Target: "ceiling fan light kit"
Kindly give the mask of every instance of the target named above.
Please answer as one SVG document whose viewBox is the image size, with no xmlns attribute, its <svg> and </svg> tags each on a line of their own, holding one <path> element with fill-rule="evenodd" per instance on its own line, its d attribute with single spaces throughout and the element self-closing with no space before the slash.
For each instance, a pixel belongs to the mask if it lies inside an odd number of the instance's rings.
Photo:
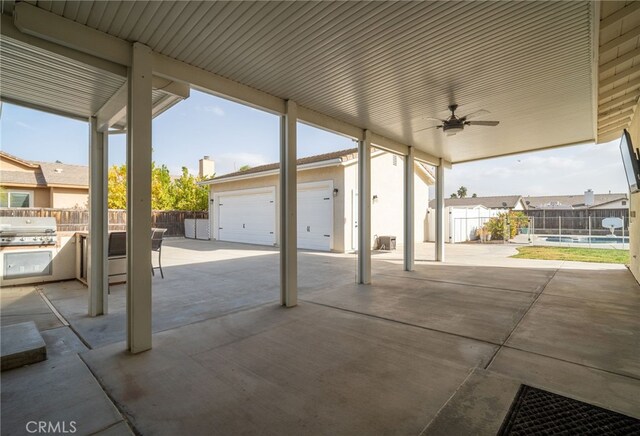
<svg viewBox="0 0 640 436">
<path fill-rule="evenodd" d="M 490 113 L 485 110 L 479 110 L 465 116 L 458 117 L 454 114 L 458 106 L 457 104 L 453 104 L 448 107 L 451 112 L 451 116 L 445 120 L 429 117 L 427 118 L 442 122 L 442 125 L 433 126 L 417 130 L 417 132 L 434 128 L 442 129 L 446 134 L 448 136 L 452 136 L 463 131 L 465 126 L 471 125 L 484 126 L 497 126 L 500 121 L 468 121 L 469 119 Z"/>
</svg>

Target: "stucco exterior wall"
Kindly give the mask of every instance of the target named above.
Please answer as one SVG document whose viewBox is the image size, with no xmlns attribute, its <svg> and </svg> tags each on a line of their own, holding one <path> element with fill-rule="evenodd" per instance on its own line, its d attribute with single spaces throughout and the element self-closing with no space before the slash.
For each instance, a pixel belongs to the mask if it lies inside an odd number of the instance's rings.
<svg viewBox="0 0 640 436">
<path fill-rule="evenodd" d="M 42 188 L 28 187 L 16 185 L 12 185 L 2 184 L 2 188 L 11 191 L 18 191 L 33 192 L 33 203 L 32 207 L 37 208 L 47 208 L 51 207 L 51 193 L 49 188 Z"/>
<path fill-rule="evenodd" d="M 630 221 L 629 225 L 630 243 L 630 269 L 637 281 L 640 281 L 640 192 L 630 194 Z M 639 103 L 636 107 L 633 119 L 629 128 L 629 132 L 635 149 L 640 147 L 640 118 L 638 110 L 640 110 Z"/>
<path fill-rule="evenodd" d="M 344 219 L 344 178 L 341 166 L 334 166 L 332 167 L 318 168 L 298 171 L 298 184 L 311 182 L 332 181 L 334 188 L 338 188 L 338 193 L 337 197 L 333 197 L 334 204 L 333 205 L 334 225 L 333 232 L 333 251 L 341 252 L 345 251 L 344 240 L 344 225 L 342 224 Z M 275 187 L 276 195 L 276 241 L 279 241 L 279 219 L 280 215 L 279 208 L 280 203 L 279 188 L 279 175 L 276 174 L 242 180 L 230 181 L 223 183 L 210 185 L 210 198 L 213 198 L 214 193 L 218 193 L 248 189 L 261 188 L 269 186 Z M 218 229 L 216 222 L 217 218 L 212 208 L 210 208 L 210 229 Z M 216 234 L 215 230 L 212 233 L 214 238 Z"/>
<path fill-rule="evenodd" d="M 371 193 L 372 197 L 371 214 L 371 230 L 372 238 L 371 245 L 375 244 L 375 236 L 395 236 L 397 244 L 404 243 L 404 159 L 400 156 L 396 156 L 394 166 L 394 155 L 386 152 L 382 153 L 374 151 L 371 168 Z M 426 176 L 420 171 L 416 169 L 414 185 L 414 210 L 415 218 L 414 225 L 416 242 L 425 242 L 428 232 L 428 213 L 429 191 Z M 348 249 L 355 249 L 357 229 L 351 224 L 353 220 L 348 218 L 357 215 L 357 200 L 353 195 L 357 190 L 357 163 L 353 162 L 345 168 L 345 190 L 348 191 L 345 207 L 347 211 L 345 230 Z M 374 201 L 373 196 L 378 196 Z"/>
<path fill-rule="evenodd" d="M 397 242 L 402 244 L 404 231 L 403 216 L 404 198 L 403 194 L 404 160 L 398 155 L 396 159 L 396 165 L 393 165 L 393 155 L 386 153 L 377 153 L 372 158 L 372 195 L 378 195 L 378 200 L 372 204 L 372 246 L 375 241 L 375 235 L 392 235 L 397 237 Z M 338 194 L 333 199 L 333 251 L 341 252 L 354 250 L 357 246 L 357 230 L 354 225 L 354 221 L 357 216 L 357 161 L 352 161 L 345 166 L 339 165 L 328 167 L 303 170 L 298 172 L 298 183 L 332 181 L 334 188 L 338 188 Z M 279 175 L 268 175 L 210 185 L 210 199 L 217 193 L 274 186 L 276 193 L 276 241 L 279 241 Z M 415 184 L 415 240 L 421 242 L 426 240 L 428 222 L 427 217 L 429 195 L 427 178 L 421 171 L 416 171 Z M 217 229 L 215 208 L 210 208 L 210 228 Z M 215 229 L 211 234 L 215 235 Z"/>
<path fill-rule="evenodd" d="M 613 202 L 602 205 L 592 207 L 592 209 L 617 209 L 628 208 L 629 206 L 629 201 L 627 200 L 621 200 Z M 635 145 L 635 140 L 634 143 Z"/>
<path fill-rule="evenodd" d="M 84 209 L 88 207 L 88 189 L 60 188 L 51 188 L 52 208 L 77 208 Z"/>
</svg>

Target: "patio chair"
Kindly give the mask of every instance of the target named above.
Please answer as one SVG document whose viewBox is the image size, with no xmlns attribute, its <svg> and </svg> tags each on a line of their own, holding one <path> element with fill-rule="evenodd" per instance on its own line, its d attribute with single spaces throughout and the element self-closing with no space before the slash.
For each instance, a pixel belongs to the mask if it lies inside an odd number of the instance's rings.
<svg viewBox="0 0 640 436">
<path fill-rule="evenodd" d="M 153 260 L 152 263 L 152 275 L 155 275 L 154 270 L 159 269 L 162 277 L 164 280 L 164 276 L 161 263 L 161 256 L 162 242 L 167 229 L 163 228 L 152 228 L 152 233 L 151 237 L 152 241 L 152 252 L 158 252 L 158 266 L 156 267 L 153 266 Z"/>
<path fill-rule="evenodd" d="M 109 233 L 108 242 L 108 261 L 122 259 L 126 259 L 126 232 L 123 231 L 119 232 L 113 232 Z M 108 277 L 120 276 L 121 275 L 126 275 L 126 273 L 122 273 L 108 274 Z M 110 283 L 108 283 L 108 293 L 110 293 Z"/>
</svg>

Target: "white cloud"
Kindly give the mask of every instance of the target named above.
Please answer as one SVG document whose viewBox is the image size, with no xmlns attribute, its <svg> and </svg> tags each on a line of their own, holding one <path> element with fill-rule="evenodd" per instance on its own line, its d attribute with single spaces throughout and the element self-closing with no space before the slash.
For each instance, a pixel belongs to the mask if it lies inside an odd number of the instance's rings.
<svg viewBox="0 0 640 436">
<path fill-rule="evenodd" d="M 225 114 L 224 110 L 221 107 L 213 105 L 206 105 L 208 106 L 203 106 L 202 109 L 203 111 L 213 113 L 218 116 L 224 116 Z"/>
<path fill-rule="evenodd" d="M 518 194 L 525 195 L 544 195 L 579 194 L 588 189 L 593 189 L 596 193 L 617 192 L 627 192 L 617 141 L 606 144 L 577 146 L 507 157 L 455 165 L 445 174 L 445 191 L 447 195 L 455 191 L 462 185 L 468 188 L 470 194 L 476 192 L 479 196 Z"/>
</svg>

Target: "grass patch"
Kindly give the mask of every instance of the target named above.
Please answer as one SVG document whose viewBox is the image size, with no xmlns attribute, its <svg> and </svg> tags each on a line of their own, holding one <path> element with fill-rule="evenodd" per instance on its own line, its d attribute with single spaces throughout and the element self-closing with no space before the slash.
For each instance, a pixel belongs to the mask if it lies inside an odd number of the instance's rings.
<svg viewBox="0 0 640 436">
<path fill-rule="evenodd" d="M 559 260 L 604 263 L 629 264 L 629 250 L 603 249 L 586 248 L 552 247 L 526 246 L 528 247 L 517 247 L 518 253 L 510 257 L 517 258 L 551 260 Z"/>
</svg>

